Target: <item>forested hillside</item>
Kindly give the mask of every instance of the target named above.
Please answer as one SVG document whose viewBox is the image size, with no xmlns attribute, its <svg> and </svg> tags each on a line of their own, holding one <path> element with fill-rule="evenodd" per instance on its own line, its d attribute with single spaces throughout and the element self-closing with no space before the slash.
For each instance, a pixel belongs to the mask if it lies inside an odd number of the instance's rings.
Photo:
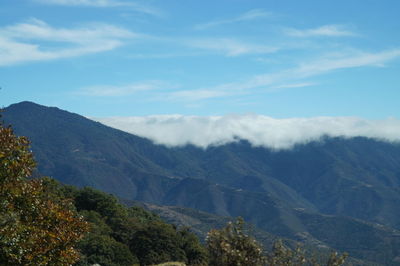
<svg viewBox="0 0 400 266">
<path fill-rule="evenodd" d="M 32 141 L 32 148 L 38 163 L 38 171 L 42 174 L 51 176 L 64 183 L 79 186 L 90 186 L 116 195 L 120 198 L 164 205 L 182 206 L 226 216 L 240 216 L 266 231 L 276 235 L 302 241 L 309 244 L 329 247 L 348 252 L 355 257 L 386 264 L 396 263 L 400 255 L 399 245 L 400 205 L 400 145 L 366 138 L 326 138 L 321 141 L 297 146 L 290 150 L 272 150 L 262 147 L 255 147 L 244 141 L 202 149 L 192 146 L 172 148 L 154 144 L 150 141 L 103 125 L 80 116 L 55 108 L 50 108 L 27 102 L 6 107 L 3 120 L 13 125 L 17 134 L 28 136 Z"/>
<path fill-rule="evenodd" d="M 206 249 L 199 241 L 196 235 L 187 228 L 178 229 L 173 225 L 165 223 L 157 216 L 139 207 L 132 207 L 128 208 L 120 204 L 114 196 L 90 188 L 78 189 L 71 186 L 61 186 L 50 179 L 46 185 L 63 197 L 72 199 L 74 205 L 78 212 L 90 225 L 90 232 L 76 245 L 81 253 L 81 259 L 77 262 L 76 266 L 91 265 L 97 263 L 101 265 L 150 265 L 170 261 L 177 261 L 192 265 L 205 265 L 208 261 L 208 255 Z"/>
<path fill-rule="evenodd" d="M 300 261 L 306 263 L 317 258 L 287 248 L 278 241 L 270 254 L 266 255 L 261 245 L 251 237 L 245 234 L 244 221 L 240 218 L 234 223 L 229 223 L 222 230 L 212 229 L 206 237 L 207 248 L 201 244 L 196 236 L 186 227 L 178 229 L 174 226 L 164 223 L 156 216 L 139 207 L 128 208 L 120 204 L 114 196 L 86 187 L 82 189 L 64 185 L 48 177 L 32 177 L 35 164 L 29 145 L 29 141 L 24 137 L 15 136 L 11 127 L 5 127 L 0 123 L 0 264 L 17 266 L 56 265 L 83 265 L 123 266 L 150 265 L 176 260 L 179 265 L 208 265 L 213 266 L 246 265 L 263 266 L 267 261 L 269 265 L 281 265 L 283 261 Z M 330 266 L 342 264 L 347 255 L 332 253 L 326 263 Z"/>
</svg>

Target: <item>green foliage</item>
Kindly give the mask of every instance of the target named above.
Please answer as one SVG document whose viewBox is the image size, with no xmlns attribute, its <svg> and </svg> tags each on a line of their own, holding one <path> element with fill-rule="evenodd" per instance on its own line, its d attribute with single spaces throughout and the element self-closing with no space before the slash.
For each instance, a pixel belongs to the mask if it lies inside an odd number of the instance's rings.
<svg viewBox="0 0 400 266">
<path fill-rule="evenodd" d="M 329 257 L 327 261 L 323 261 L 315 255 L 306 254 L 305 250 L 298 246 L 293 250 L 289 248 L 284 246 L 282 241 L 278 239 L 274 244 L 271 252 L 267 256 L 267 264 L 271 266 L 299 266 L 303 265 L 318 266 L 322 265 L 331 266 L 338 266 L 343 265 L 348 255 L 345 253 L 340 255 L 336 252 L 332 252 Z"/>
<path fill-rule="evenodd" d="M 78 211 L 91 225 L 90 233 L 80 242 L 79 247 L 83 257 L 76 266 L 95 264 L 96 263 L 106 266 L 123 265 L 131 265 L 137 263 L 144 265 L 150 265 L 170 261 L 179 261 L 187 263 L 190 265 L 206 265 L 208 259 L 206 250 L 200 243 L 197 237 L 187 229 L 178 230 L 177 228 L 164 222 L 157 216 L 139 207 L 126 207 L 118 202 L 114 196 L 96 190 L 91 188 L 76 189 L 68 186 L 60 186 L 54 189 L 63 195 L 71 197 Z"/>
<path fill-rule="evenodd" d="M 332 252 L 327 263 L 328 266 L 338 266 L 343 265 L 345 261 L 349 254 L 345 253 L 341 255 L 340 255 L 336 252 Z"/>
<path fill-rule="evenodd" d="M 114 196 L 105 193 L 94 189 L 89 187 L 85 187 L 77 192 L 74 199 L 76 207 L 78 211 L 82 210 L 93 211 L 97 212 L 109 222 L 116 217 L 127 217 L 127 211 L 118 201 Z"/>
<path fill-rule="evenodd" d="M 299 246 L 295 249 L 293 250 L 289 248 L 284 246 L 282 241 L 280 239 L 273 244 L 272 251 L 268 254 L 267 259 L 268 265 L 274 266 L 299 265 L 305 265 L 306 261 L 306 256 L 304 250 L 299 247 Z"/>
<path fill-rule="evenodd" d="M 343 265 L 348 255 L 345 253 L 340 255 L 336 252 L 332 252 L 327 260 L 323 260 L 315 255 L 306 253 L 304 249 L 298 246 L 293 250 L 285 246 L 281 240 L 276 241 L 273 245 L 272 249 L 266 256 L 261 246 L 255 239 L 245 234 L 244 221 L 240 216 L 235 222 L 229 222 L 225 227 L 220 230 L 213 229 L 208 234 L 207 239 L 207 245 L 210 256 L 210 266 L 241 266 L 251 265 L 288 266 L 319 266 L 323 265 L 330 266 L 338 266 Z"/>
<path fill-rule="evenodd" d="M 69 265 L 79 258 L 75 245 L 87 230 L 87 223 L 76 212 L 71 203 L 46 190 L 45 181 L 38 179 L 30 180 L 26 179 L 32 174 L 35 163 L 26 138 L 15 136 L 11 128 L 6 128 L 0 123 L 0 265 Z"/>
<path fill-rule="evenodd" d="M 188 265 L 207 265 L 208 259 L 208 253 L 206 249 L 199 241 L 195 234 L 192 233 L 188 227 L 184 228 L 182 228 L 179 232 L 179 233 L 181 237 L 181 247 L 184 251 L 186 255 Z"/>
<path fill-rule="evenodd" d="M 76 266 L 87 265 L 92 265 L 96 263 L 101 265 L 108 266 L 130 266 L 139 262 L 137 258 L 132 254 L 127 246 L 117 241 L 111 237 L 104 235 L 94 234 L 90 234 L 86 237 L 80 242 L 79 246 L 80 250 L 84 255 L 83 259 Z"/>
<path fill-rule="evenodd" d="M 128 213 L 129 217 L 133 217 L 141 223 L 144 223 L 148 221 L 161 221 L 160 217 L 153 213 L 145 210 L 145 209 L 142 208 L 137 206 L 133 206 L 128 209 Z"/>
<path fill-rule="evenodd" d="M 329 257 L 326 261 L 320 261 L 323 260 L 315 255 L 306 254 L 305 250 L 298 246 L 293 250 L 289 248 L 284 246 L 282 241 L 278 239 L 274 244 L 271 252 L 267 256 L 267 264 L 273 266 L 280 266 L 285 265 L 290 266 L 305 265 L 318 266 L 322 265 L 331 266 L 338 266 L 343 265 L 348 255 L 345 253 L 340 255 L 336 252 L 332 252 Z"/>
<path fill-rule="evenodd" d="M 91 232 L 96 232 L 96 234 L 105 235 L 111 235 L 113 232 L 112 228 L 107 224 L 100 214 L 94 211 L 81 210 L 80 213 L 84 218 L 86 221 L 90 223 L 91 227 Z"/>
<path fill-rule="evenodd" d="M 154 221 L 145 225 L 136 231 L 132 237 L 129 245 L 131 250 L 135 250 L 138 257 L 142 264 L 147 265 L 169 261 L 180 261 L 187 262 L 185 251 L 181 248 L 179 234 L 177 234 L 176 229 L 172 226 L 162 222 Z"/>
<path fill-rule="evenodd" d="M 264 265 L 265 261 L 262 248 L 256 240 L 244 233 L 244 222 L 242 218 L 238 218 L 236 222 L 232 223 L 233 222 L 228 223 L 226 227 L 219 230 L 214 229 L 209 232 L 207 238 L 207 245 L 210 256 L 210 265 L 219 266 L 255 265 L 253 266 Z"/>
<path fill-rule="evenodd" d="M 155 265 L 153 266 L 186 266 L 186 264 L 185 263 L 177 262 L 165 262 L 167 263 L 163 263 Z"/>
</svg>

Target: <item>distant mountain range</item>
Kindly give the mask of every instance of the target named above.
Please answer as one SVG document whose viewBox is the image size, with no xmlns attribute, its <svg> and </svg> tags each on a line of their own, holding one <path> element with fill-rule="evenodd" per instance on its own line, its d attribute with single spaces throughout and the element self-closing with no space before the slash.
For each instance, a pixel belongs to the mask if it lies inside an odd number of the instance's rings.
<svg viewBox="0 0 400 266">
<path fill-rule="evenodd" d="M 318 246 L 325 246 L 348 252 L 354 257 L 386 265 L 397 265 L 400 261 L 400 172 L 400 144 L 383 142 L 362 137 L 346 139 L 342 138 L 326 138 L 321 141 L 296 146 L 290 150 L 275 151 L 261 147 L 255 147 L 244 141 L 202 149 L 192 146 L 172 148 L 154 144 L 150 141 L 106 126 L 78 115 L 52 107 L 45 107 L 28 101 L 6 107 L 3 113 L 4 122 L 12 125 L 18 135 L 28 136 L 32 143 L 32 149 L 38 162 L 38 171 L 42 174 L 51 176 L 65 183 L 80 186 L 91 186 L 116 195 L 123 199 L 140 201 L 154 204 L 187 207 L 224 216 L 241 216 L 266 232 Z"/>
</svg>

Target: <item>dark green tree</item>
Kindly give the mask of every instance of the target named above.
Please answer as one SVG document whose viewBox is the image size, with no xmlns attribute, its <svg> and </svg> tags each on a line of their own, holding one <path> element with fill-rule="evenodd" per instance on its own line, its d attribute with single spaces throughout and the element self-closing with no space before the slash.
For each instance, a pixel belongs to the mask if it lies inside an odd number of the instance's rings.
<svg viewBox="0 0 400 266">
<path fill-rule="evenodd" d="M 129 245 L 130 249 L 134 251 L 139 260 L 142 265 L 150 265 L 164 262 L 173 261 L 187 262 L 187 258 L 185 252 L 181 247 L 181 240 L 175 229 L 172 225 L 157 221 L 152 221 L 139 227 L 132 237 Z"/>
<path fill-rule="evenodd" d="M 188 265 L 199 265 L 197 266 L 204 265 L 208 265 L 208 253 L 206 248 L 199 242 L 198 238 L 194 233 L 190 231 L 190 228 L 182 228 L 179 232 L 179 233 L 181 237 L 181 247 L 184 251 L 186 255 Z"/>
<path fill-rule="evenodd" d="M 76 265 L 84 265 L 96 263 L 103 265 L 110 266 L 115 264 L 120 265 L 127 265 L 138 262 L 142 265 L 150 265 L 170 261 L 179 261 L 187 263 L 189 265 L 206 265 L 208 258 L 206 249 L 200 243 L 197 237 L 187 229 L 178 230 L 177 228 L 162 221 L 158 216 L 147 211 L 139 207 L 127 207 L 123 205 L 112 195 L 89 188 L 78 189 L 67 186 L 62 186 L 58 188 L 53 183 L 54 190 L 59 192 L 66 197 L 71 197 L 80 214 L 90 223 L 91 227 L 89 235 L 85 237 L 79 245 L 80 250 L 83 255 L 83 259 Z"/>
<path fill-rule="evenodd" d="M 80 262 L 76 265 L 78 266 L 98 264 L 104 266 L 131 266 L 139 263 L 138 259 L 132 254 L 127 246 L 122 243 L 118 242 L 109 236 L 91 233 L 81 241 L 78 246 L 80 250 L 84 255 Z"/>
</svg>

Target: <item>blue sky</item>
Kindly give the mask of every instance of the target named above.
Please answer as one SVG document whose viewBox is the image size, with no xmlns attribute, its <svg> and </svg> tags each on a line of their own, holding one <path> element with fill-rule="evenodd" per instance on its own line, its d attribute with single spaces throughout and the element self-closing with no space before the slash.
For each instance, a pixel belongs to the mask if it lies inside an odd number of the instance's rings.
<svg viewBox="0 0 400 266">
<path fill-rule="evenodd" d="M 155 114 L 175 114 L 205 116 L 252 113 L 279 118 L 329 116 L 353 116 L 370 119 L 400 118 L 400 20 L 398 16 L 400 0 L 338 0 L 332 1 L 290 0 L 153 0 L 141 1 L 119 0 L 2 0 L 0 6 L 0 105 L 4 106 L 26 100 L 57 107 L 91 117 L 120 116 L 145 116 Z"/>
</svg>

